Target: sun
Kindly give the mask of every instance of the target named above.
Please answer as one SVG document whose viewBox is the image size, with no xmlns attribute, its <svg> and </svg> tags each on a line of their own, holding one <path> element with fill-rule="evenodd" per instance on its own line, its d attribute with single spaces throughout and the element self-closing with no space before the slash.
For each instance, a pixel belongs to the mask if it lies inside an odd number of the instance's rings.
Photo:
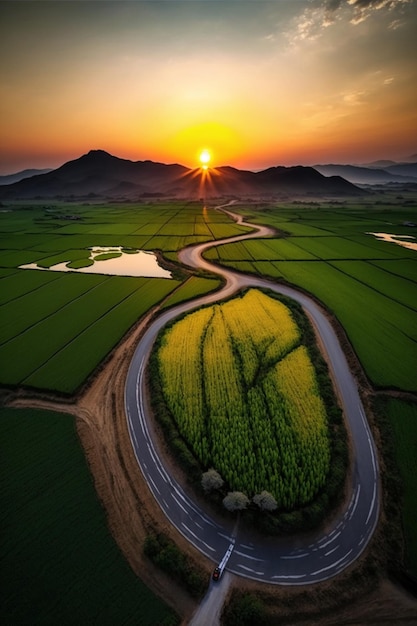
<svg viewBox="0 0 417 626">
<path fill-rule="evenodd" d="M 203 168 L 206 169 L 208 168 L 208 164 L 211 158 L 210 152 L 209 151 L 205 149 L 200 153 L 199 158 Z"/>
</svg>

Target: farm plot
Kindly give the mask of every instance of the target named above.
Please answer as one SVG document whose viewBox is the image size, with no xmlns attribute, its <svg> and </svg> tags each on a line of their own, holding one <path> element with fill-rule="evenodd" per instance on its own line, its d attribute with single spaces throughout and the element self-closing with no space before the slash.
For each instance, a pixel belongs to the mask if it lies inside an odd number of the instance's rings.
<svg viewBox="0 0 417 626">
<path fill-rule="evenodd" d="M 242 271 L 253 272 L 277 279 L 282 279 L 315 295 L 334 313 L 343 326 L 361 362 L 372 381 L 379 387 L 392 387 L 412 391 L 417 390 L 417 383 L 414 372 L 417 367 L 417 353 L 416 312 L 401 302 L 406 298 L 408 302 L 415 301 L 415 287 L 409 287 L 405 296 L 396 294 L 397 301 L 382 293 L 378 293 L 373 286 L 361 282 L 323 261 L 309 262 L 298 261 L 254 262 L 250 265 L 242 262 L 231 261 L 223 263 Z"/>
<path fill-rule="evenodd" d="M 96 246 L 151 250 L 157 248 L 173 253 L 188 244 L 213 239 L 211 226 L 222 228 L 222 234 L 232 235 L 243 231 L 228 216 L 196 203 L 167 203 L 143 205 L 93 205 L 13 206 L 11 211 L 0 215 L 0 226 L 5 234 L 0 243 L 0 310 L 1 332 L 0 341 L 1 383 L 7 385 L 24 384 L 66 392 L 73 392 L 100 362 L 134 322 L 150 308 L 179 286 L 178 281 L 140 279 L 53 273 L 17 269 L 19 265 L 35 262 L 46 268 L 61 262 L 72 261 L 78 266 L 88 264 L 89 248 Z M 218 282 L 195 279 L 176 295 L 175 302 L 211 290 Z M 194 234 L 197 226 L 201 234 Z"/>
<path fill-rule="evenodd" d="M 274 226 L 281 224 L 290 233 L 292 223 L 322 229 L 320 236 L 290 236 L 280 239 L 251 240 L 244 242 L 245 255 L 239 259 L 234 243 L 218 247 L 218 261 L 241 271 L 253 272 L 286 281 L 302 288 L 316 296 L 334 313 L 344 327 L 368 375 L 377 386 L 416 390 L 416 380 L 413 374 L 417 366 L 416 328 L 417 322 L 415 310 L 417 301 L 416 286 L 416 252 L 380 241 L 365 232 L 372 230 L 383 232 L 406 232 L 412 235 L 415 230 L 402 224 L 413 219 L 409 211 L 390 207 L 384 210 L 369 203 L 363 206 L 312 209 L 299 207 L 295 215 L 292 207 L 282 207 L 266 212 L 255 213 L 256 221 Z M 270 254 L 266 255 L 266 246 L 270 247 Z M 251 254 L 251 263 L 245 261 Z M 323 236 L 325 228 L 329 236 Z M 375 267 L 385 272 L 374 271 Z M 303 260 L 303 254 L 310 256 Z"/>
<path fill-rule="evenodd" d="M 246 246 L 246 242 L 236 242 L 233 243 L 222 245 L 215 248 L 212 248 L 205 252 L 204 257 L 210 259 L 241 260 L 253 260 L 253 256 L 248 250 Z"/>
<path fill-rule="evenodd" d="M 351 276 L 360 282 L 385 295 L 392 300 L 404 305 L 417 312 L 417 283 L 397 275 L 394 275 L 365 261 L 342 261 L 329 263 L 331 265 Z"/>
<path fill-rule="evenodd" d="M 302 250 L 288 239 L 283 238 L 279 239 L 254 239 L 252 240 L 225 244 L 214 249 L 209 249 L 204 253 L 204 257 L 208 259 L 223 261 L 266 260 L 284 260 L 288 259 L 295 260 L 310 260 L 317 259 L 313 255 L 306 251 Z"/>
<path fill-rule="evenodd" d="M 204 468 L 215 466 L 232 490 L 242 491 L 251 496 L 265 490 L 274 495 L 280 509 L 290 510 L 310 502 L 325 483 L 330 463 L 330 447 L 326 410 L 319 394 L 314 371 L 305 347 L 300 344 L 300 331 L 289 310 L 284 304 L 256 290 L 251 290 L 242 297 L 189 314 L 164 333 L 157 355 L 161 385 L 166 402 L 180 432 Z"/>
<path fill-rule="evenodd" d="M 194 298 L 214 290 L 220 286 L 220 280 L 203 278 L 192 276 L 171 295 L 167 297 L 162 304 L 162 308 L 165 308 L 173 306 L 178 303 Z"/>
<path fill-rule="evenodd" d="M 296 220 L 291 219 L 285 222 L 273 220 L 273 226 L 277 229 L 292 235 L 304 237 L 328 236 L 329 234 L 328 229 L 323 227 L 313 226 L 303 223 L 301 223 Z"/>
<path fill-rule="evenodd" d="M 417 390 L 417 382 L 414 374 L 417 364 L 417 329 L 415 312 L 384 295 L 346 275 L 324 262 L 310 263 L 285 263 L 275 262 L 275 267 L 287 281 L 303 288 L 315 295 L 333 311 L 345 329 L 368 375 L 377 386 L 384 387 L 393 386 L 410 391 Z"/>
<path fill-rule="evenodd" d="M 417 577 L 417 530 L 415 522 L 415 513 L 417 509 L 417 493 L 415 487 L 415 483 L 417 472 L 417 405 L 391 398 L 387 403 L 386 410 L 393 433 L 395 448 L 395 454 L 403 483 L 403 524 L 407 550 L 407 565 L 413 576 Z"/>
<path fill-rule="evenodd" d="M 20 265 L 35 262 L 48 256 L 46 252 L 42 253 L 34 250 L 26 250 L 12 250 L 4 251 L 0 253 L 0 268 L 18 268 Z"/>
<path fill-rule="evenodd" d="M 189 237 L 185 238 L 181 236 L 176 235 L 166 236 L 158 235 L 149 238 L 149 239 L 144 246 L 145 249 L 150 250 L 175 251 L 180 250 L 183 246 L 184 239 L 189 243 L 193 243 L 197 240 L 193 237 Z M 202 241 L 202 239 L 198 237 L 197 241 Z"/>
<path fill-rule="evenodd" d="M 264 239 L 263 244 L 266 250 L 263 254 L 259 254 L 256 246 L 252 249 L 251 242 L 247 242 L 256 260 L 317 260 L 317 257 L 305 250 L 300 249 L 293 239 L 285 239 Z M 256 240 L 252 243 L 256 244 Z"/>
<path fill-rule="evenodd" d="M 391 274 L 405 278 L 417 284 L 417 258 L 414 260 L 406 260 L 384 261 L 372 261 L 372 264 L 382 269 Z"/>
<path fill-rule="evenodd" d="M 205 237 L 206 239 L 210 239 L 212 235 L 210 231 L 206 222 L 202 221 L 201 221 L 196 218 L 196 220 L 194 226 L 194 236 Z"/>
<path fill-rule="evenodd" d="M 252 229 L 244 226 L 238 225 L 233 222 L 221 222 L 211 221 L 207 222 L 209 229 L 212 234 L 212 238 L 216 240 L 219 239 L 230 237 L 248 232 L 251 232 Z M 225 218 L 228 220 L 231 218 Z"/>
<path fill-rule="evenodd" d="M 32 291 L 1 306 L 0 311 L 0 345 L 24 332 L 30 327 L 53 314 L 58 310 L 75 301 L 84 294 L 104 282 L 107 278 L 103 276 L 98 276 L 95 281 L 93 276 L 88 276 L 86 280 L 80 280 L 80 275 L 70 274 L 66 276 L 58 273 L 59 279 L 40 286 L 36 292 Z"/>
<path fill-rule="evenodd" d="M 383 241 L 378 239 L 373 235 L 368 233 L 348 237 L 351 241 L 367 247 L 374 250 L 374 259 L 414 259 L 416 254 L 414 250 L 407 249 L 395 243 Z M 375 232 L 388 232 L 386 231 L 372 231 Z"/>
<path fill-rule="evenodd" d="M 290 241 L 300 248 L 309 252 L 319 259 L 349 259 L 374 259 L 379 257 L 376 251 L 370 247 L 361 243 L 341 237 L 318 237 L 308 238 L 292 237 Z M 390 250 L 380 248 L 379 258 L 390 258 L 392 255 Z"/>
<path fill-rule="evenodd" d="M 31 318 L 31 306 L 25 313 L 24 319 L 27 329 L 17 334 L 0 346 L 1 382 L 8 385 L 29 384 L 43 388 L 52 388 L 59 391 L 72 392 L 104 357 L 135 321 L 153 305 L 178 286 L 178 282 L 173 280 L 90 277 L 92 276 L 77 276 L 81 281 L 69 281 L 79 288 L 78 296 L 51 311 L 39 321 L 39 311 L 47 311 L 43 298 L 38 299 L 36 291 L 31 294 L 34 303 L 39 302 L 39 307 L 32 307 L 35 317 Z M 66 275 L 58 282 L 57 293 L 66 291 L 67 280 L 71 275 Z M 90 287 L 87 291 L 85 285 Z"/>
<path fill-rule="evenodd" d="M 54 274 L 47 272 L 30 272 L 22 270 L 3 270 L 0 276 L 0 305 L 4 304 L 37 289 L 37 288 L 59 279 L 59 275 Z"/>
<path fill-rule="evenodd" d="M 77 436 L 73 418 L 67 415 L 43 411 L 2 409 L 0 413 L 0 514 L 1 522 L 0 555 L 2 576 L 2 601 L 0 611 L 0 621 L 4 624 L 115 624 L 151 626 L 157 625 L 173 626 L 181 621 L 164 602 L 150 591 L 132 571 L 109 532 L 106 517 L 95 492 L 90 473 Z"/>
</svg>

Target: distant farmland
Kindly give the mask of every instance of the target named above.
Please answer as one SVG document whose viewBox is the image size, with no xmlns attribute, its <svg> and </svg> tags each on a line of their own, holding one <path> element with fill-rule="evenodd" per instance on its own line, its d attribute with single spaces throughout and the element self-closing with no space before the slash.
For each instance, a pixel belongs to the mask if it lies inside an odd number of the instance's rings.
<svg viewBox="0 0 417 626">
<path fill-rule="evenodd" d="M 373 210 L 358 207 L 310 209 L 280 208 L 275 212 L 247 214 L 256 221 L 270 224 L 286 233 L 285 238 L 262 239 L 222 245 L 205 253 L 206 257 L 238 270 L 285 280 L 317 296 L 341 322 L 367 374 L 376 386 L 417 391 L 417 380 L 415 373 L 417 366 L 417 325 L 416 321 L 417 303 L 417 253 L 394 244 L 378 241 L 366 232 L 384 231 L 399 234 L 411 234 L 413 230 L 402 225 L 408 214 L 378 207 Z"/>
<path fill-rule="evenodd" d="M 160 250 L 164 258 L 176 263 L 178 250 L 187 245 L 244 233 L 250 229 L 235 224 L 225 215 L 195 203 L 172 203 L 111 205 L 35 204 L 29 205 L 9 204 L 0 215 L 0 384 L 9 387 L 26 386 L 41 389 L 72 393 L 79 388 L 133 324 L 153 306 L 159 303 L 166 307 L 217 288 L 220 282 L 211 276 L 188 276 L 177 266 L 173 279 L 120 277 L 17 269 L 19 265 L 37 262 L 46 267 L 66 261 L 84 264 L 91 246 L 120 246 L 145 250 Z M 265 206 L 265 210 L 236 206 L 232 210 L 246 215 L 250 221 L 272 225 L 281 233 L 276 237 L 222 245 L 206 253 L 207 258 L 238 270 L 286 281 L 316 296 L 341 323 L 371 383 L 382 391 L 417 392 L 417 350 L 417 252 L 377 240 L 368 233 L 377 231 L 416 237 L 417 228 L 404 225 L 415 221 L 415 209 L 402 207 L 401 200 L 386 204 L 369 201 L 355 205 L 293 203 Z M 416 574 L 416 535 L 412 514 L 414 510 L 415 472 L 411 450 L 417 445 L 415 426 L 410 416 L 415 414 L 415 403 L 405 405 L 399 400 L 391 400 L 385 409 L 394 427 L 394 445 L 405 488 L 405 527 L 409 568 Z"/>
<path fill-rule="evenodd" d="M 140 278 L 19 269 L 18 265 L 35 262 L 47 267 L 65 261 L 79 261 L 83 266 L 91 246 L 120 246 L 148 250 L 158 248 L 175 259 L 177 250 L 186 245 L 220 236 L 233 235 L 247 230 L 232 223 L 224 214 L 208 210 L 202 211 L 201 204 L 173 205 L 93 207 L 89 206 L 25 207 L 16 206 L 0 216 L 3 235 L 0 239 L 0 360 L 2 364 L 0 382 L 9 386 L 21 385 L 72 393 L 79 387 L 133 324 L 152 307 L 171 293 L 176 292 L 171 304 L 217 288 L 219 281 L 195 277 L 188 281 L 184 273 L 180 279 Z"/>
</svg>

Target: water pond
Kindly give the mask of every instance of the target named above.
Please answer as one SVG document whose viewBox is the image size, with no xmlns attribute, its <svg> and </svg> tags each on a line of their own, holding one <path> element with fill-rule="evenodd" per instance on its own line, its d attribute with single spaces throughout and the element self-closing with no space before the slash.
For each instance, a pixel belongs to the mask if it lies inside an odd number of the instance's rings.
<svg viewBox="0 0 417 626">
<path fill-rule="evenodd" d="M 71 261 L 66 261 L 50 266 L 49 268 L 40 266 L 36 263 L 32 263 L 19 266 L 22 269 L 34 269 L 50 271 L 87 273 L 139 277 L 172 278 L 171 272 L 161 267 L 156 256 L 153 252 L 131 249 L 127 250 L 120 246 L 108 247 L 93 246 L 89 248 L 90 252 L 87 263 L 82 267 L 71 267 Z"/>
<path fill-rule="evenodd" d="M 385 233 L 378 233 L 368 232 L 367 234 L 374 235 L 377 239 L 382 240 L 387 242 L 391 242 L 401 246 L 405 248 L 417 251 L 417 242 L 412 242 L 408 240 L 416 238 L 409 235 L 397 235 Z"/>
</svg>

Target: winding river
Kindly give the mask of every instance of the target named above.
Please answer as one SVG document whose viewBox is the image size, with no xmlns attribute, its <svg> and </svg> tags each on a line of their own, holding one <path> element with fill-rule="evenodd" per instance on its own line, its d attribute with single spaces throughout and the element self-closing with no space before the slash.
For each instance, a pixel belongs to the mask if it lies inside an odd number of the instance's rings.
<svg viewBox="0 0 417 626">
<path fill-rule="evenodd" d="M 225 286 L 219 291 L 179 305 L 156 317 L 138 343 L 128 374 L 125 391 L 125 406 L 131 442 L 139 465 L 150 489 L 168 520 L 202 553 L 216 563 L 220 561 L 232 541 L 235 547 L 227 566 L 227 571 L 259 581 L 284 585 L 304 585 L 329 579 L 347 568 L 361 555 L 371 538 L 378 522 L 380 490 L 376 449 L 359 394 L 357 386 L 335 332 L 322 308 L 309 297 L 293 288 L 258 277 L 242 274 L 215 266 L 202 258 L 202 253 L 210 247 L 250 238 L 272 236 L 271 228 L 243 222 L 242 217 L 228 212 L 238 223 L 254 228 L 253 232 L 214 242 L 209 242 L 183 249 L 179 256 L 182 263 L 193 268 L 202 268 L 221 275 L 225 280 Z M 232 525 L 216 521 L 208 510 L 201 508 L 171 476 L 158 452 L 158 441 L 153 431 L 148 400 L 145 390 L 145 371 L 151 349 L 158 333 L 168 322 L 187 311 L 230 297 L 240 289 L 246 287 L 266 288 L 290 297 L 300 303 L 312 321 L 328 363 L 345 417 L 352 444 L 351 484 L 350 497 L 343 508 L 325 528 L 311 534 L 271 539 L 257 538 L 246 532 L 233 529 Z"/>
</svg>

